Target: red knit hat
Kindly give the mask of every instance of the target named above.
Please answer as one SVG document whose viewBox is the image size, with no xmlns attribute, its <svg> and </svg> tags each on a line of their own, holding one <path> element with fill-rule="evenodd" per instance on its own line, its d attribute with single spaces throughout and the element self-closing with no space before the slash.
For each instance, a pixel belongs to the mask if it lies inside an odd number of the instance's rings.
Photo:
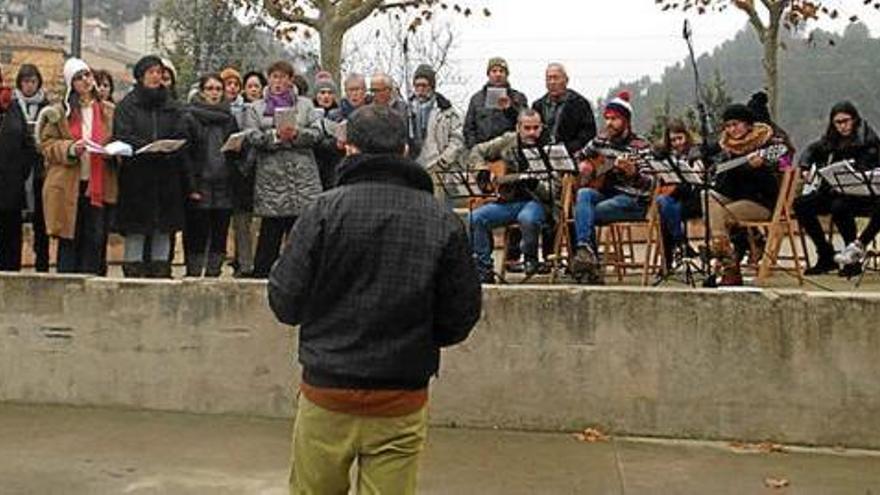
<svg viewBox="0 0 880 495">
<path fill-rule="evenodd" d="M 631 96 L 628 91 L 621 91 L 618 95 L 606 104 L 604 109 L 603 116 L 607 117 L 609 114 L 618 116 L 628 121 L 632 119 L 633 110 L 630 102 Z"/>
</svg>

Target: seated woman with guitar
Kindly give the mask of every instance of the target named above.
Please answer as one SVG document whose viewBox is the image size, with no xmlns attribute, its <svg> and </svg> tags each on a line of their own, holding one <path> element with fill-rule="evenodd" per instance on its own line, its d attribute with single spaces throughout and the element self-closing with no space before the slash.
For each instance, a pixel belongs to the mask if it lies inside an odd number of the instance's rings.
<svg viewBox="0 0 880 495">
<path fill-rule="evenodd" d="M 707 281 L 706 285 L 742 285 L 740 261 L 744 253 L 736 253 L 730 240 L 731 230 L 737 227 L 738 222 L 767 220 L 771 217 L 779 192 L 778 171 L 791 165 L 792 150 L 783 133 L 775 131 L 770 125 L 756 121 L 755 113 L 747 105 L 731 104 L 723 112 L 723 128 L 713 162 L 714 184 L 709 201 L 709 214 L 712 237 L 712 254 L 716 261 L 715 273 Z"/>
<path fill-rule="evenodd" d="M 469 166 L 484 177 L 482 188 L 490 194 L 471 214 L 468 222 L 478 270 L 482 283 L 494 283 L 492 252 L 492 229 L 518 222 L 522 234 L 521 249 L 525 259 L 524 269 L 527 276 L 534 275 L 538 270 L 538 236 L 547 216 L 539 192 L 539 180 L 522 175 L 528 168 L 528 163 L 522 153 L 522 149 L 539 145 L 543 129 L 540 114 L 532 109 L 525 109 L 520 112 L 517 122 L 516 131 L 506 133 L 496 138 L 474 146 L 468 158 Z"/>
<path fill-rule="evenodd" d="M 870 125 L 862 119 L 856 107 L 851 102 L 842 102 L 835 105 L 830 112 L 828 127 L 824 136 L 808 146 L 801 160 L 807 181 L 802 195 L 795 200 L 794 209 L 797 219 L 816 247 L 818 258 L 816 264 L 805 271 L 805 275 L 817 275 L 838 269 L 833 246 L 828 240 L 817 216 L 824 214 L 830 214 L 844 241 L 846 248 L 838 256 L 842 262 L 838 274 L 849 277 L 861 274 L 865 246 L 871 242 L 880 230 L 880 204 L 876 198 L 847 196 L 834 192 L 817 171 L 829 165 L 850 159 L 856 170 L 871 170 L 880 166 L 880 139 Z M 872 219 L 859 238 L 854 217 L 860 213 L 868 213 Z"/>
<path fill-rule="evenodd" d="M 580 188 L 577 193 L 574 211 L 575 229 L 575 254 L 572 265 L 572 274 L 577 281 L 595 284 L 602 282 L 602 272 L 598 254 L 595 229 L 597 225 L 618 221 L 638 220 L 645 217 L 653 181 L 645 169 L 646 159 L 652 154 L 649 143 L 632 132 L 631 126 L 632 108 L 629 102 L 629 95 L 625 92 L 609 102 L 604 109 L 605 129 L 577 154 L 580 171 Z"/>
</svg>

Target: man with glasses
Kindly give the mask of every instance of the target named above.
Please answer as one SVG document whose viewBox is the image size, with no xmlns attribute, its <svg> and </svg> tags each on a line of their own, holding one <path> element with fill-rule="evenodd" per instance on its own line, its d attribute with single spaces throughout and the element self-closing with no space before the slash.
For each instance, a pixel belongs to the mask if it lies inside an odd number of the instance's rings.
<svg viewBox="0 0 880 495">
<path fill-rule="evenodd" d="M 404 117 L 407 113 L 407 105 L 400 97 L 393 79 L 388 75 L 381 72 L 377 72 L 371 77 L 370 86 L 370 93 L 372 97 L 372 104 L 383 106 L 387 106 L 393 110 L 398 112 Z"/>
<path fill-rule="evenodd" d="M 805 275 L 816 275 L 829 272 L 840 267 L 839 276 L 852 276 L 860 274 L 866 246 L 872 241 L 880 229 L 880 206 L 876 199 L 841 195 L 834 192 L 828 184 L 821 182 L 808 194 L 798 197 L 794 203 L 794 209 L 799 222 L 816 247 L 818 258 L 816 264 L 805 271 Z M 856 107 L 848 101 L 837 103 L 831 110 L 828 125 L 824 137 L 808 146 L 801 160 L 808 185 L 817 178 L 819 169 L 832 163 L 852 159 L 857 170 L 871 170 L 880 166 L 880 139 L 870 125 L 862 119 Z M 817 216 L 824 214 L 831 214 L 831 218 L 843 238 L 845 245 L 844 250 L 836 256 L 834 248 L 827 238 Z M 858 238 L 855 217 L 860 213 L 868 213 L 871 221 Z"/>
<path fill-rule="evenodd" d="M 357 73 L 351 73 L 346 76 L 343 82 L 345 97 L 340 100 L 338 108 L 333 110 L 328 113 L 328 118 L 336 122 L 341 122 L 348 119 L 351 113 L 368 103 L 367 98 L 367 90 L 365 77 L 361 74 Z"/>
</svg>

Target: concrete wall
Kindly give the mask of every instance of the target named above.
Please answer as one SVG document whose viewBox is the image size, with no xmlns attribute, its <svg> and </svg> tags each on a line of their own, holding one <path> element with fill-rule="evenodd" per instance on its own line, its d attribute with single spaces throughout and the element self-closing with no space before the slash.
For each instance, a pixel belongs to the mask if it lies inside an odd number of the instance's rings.
<svg viewBox="0 0 880 495">
<path fill-rule="evenodd" d="M 547 430 L 573 430 L 596 424 L 617 433 L 679 437 L 773 440 L 790 443 L 880 448 L 880 295 L 785 292 L 726 292 L 616 288 L 515 287 L 486 289 L 484 317 L 466 344 L 446 352 L 439 378 L 432 388 L 432 419 L 437 424 Z M 131 407 L 207 413 L 230 413 L 289 416 L 298 369 L 292 362 L 296 333 L 276 323 L 268 309 L 262 282 L 107 281 L 80 276 L 0 276 L 0 401 Z"/>
</svg>

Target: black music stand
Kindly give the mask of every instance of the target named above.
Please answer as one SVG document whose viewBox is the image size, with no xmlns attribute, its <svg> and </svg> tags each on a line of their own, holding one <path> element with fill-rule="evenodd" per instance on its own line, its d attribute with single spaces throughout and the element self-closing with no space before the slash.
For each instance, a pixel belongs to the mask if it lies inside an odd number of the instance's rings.
<svg viewBox="0 0 880 495">
<path fill-rule="evenodd" d="M 665 185 L 690 185 L 702 194 L 709 188 L 707 184 L 707 175 L 705 168 L 701 170 L 684 160 L 678 160 L 669 155 L 663 160 L 647 160 L 649 172 L 655 179 Z M 675 275 L 681 275 L 683 283 L 695 288 L 696 284 L 695 274 L 707 275 L 706 266 L 701 266 L 688 257 L 683 257 L 681 263 L 668 270 L 664 267 L 660 276 L 655 281 L 653 285 L 657 286 L 672 279 Z M 687 235 L 685 235 L 684 246 L 680 246 L 684 249 L 687 244 Z M 660 221 L 661 235 L 662 240 L 662 217 Z"/>
<path fill-rule="evenodd" d="M 880 191 L 880 167 L 868 170 L 857 170 L 851 162 L 844 162 L 837 166 L 830 166 L 819 171 L 825 181 L 831 185 L 831 189 L 845 196 L 868 197 L 875 204 L 878 200 L 878 191 Z M 855 283 L 855 287 L 859 288 L 866 270 L 868 261 L 878 255 L 865 247 L 866 251 L 864 258 L 861 262 L 861 271 Z"/>
</svg>

